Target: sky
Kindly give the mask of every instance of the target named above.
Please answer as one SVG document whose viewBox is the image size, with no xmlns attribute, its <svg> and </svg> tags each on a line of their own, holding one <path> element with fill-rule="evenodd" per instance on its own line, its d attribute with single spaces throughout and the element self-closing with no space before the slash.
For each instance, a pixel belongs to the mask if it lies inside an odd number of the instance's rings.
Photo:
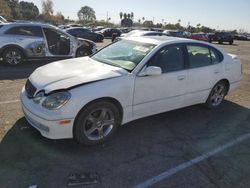
<svg viewBox="0 0 250 188">
<path fill-rule="evenodd" d="M 143 17 L 147 20 L 152 20 L 156 23 L 162 23 L 162 20 L 167 23 L 177 23 L 180 18 L 182 26 L 187 26 L 189 22 L 192 26 L 196 26 L 198 24 L 204 25 L 219 30 L 228 30 L 241 29 L 250 32 L 250 0 L 136 0 L 104 0 L 106 1 L 98 0 L 53 0 L 54 4 L 54 12 L 62 12 L 63 15 L 72 19 L 77 19 L 77 12 L 84 6 L 90 6 L 95 10 L 97 19 L 99 20 L 104 19 L 106 20 L 107 16 L 111 18 L 111 22 L 115 23 L 119 23 L 120 20 L 119 13 L 124 12 L 128 13 L 133 12 L 136 22 Z M 26 1 L 33 2 L 41 10 L 41 4 L 42 0 L 24 0 Z"/>
</svg>

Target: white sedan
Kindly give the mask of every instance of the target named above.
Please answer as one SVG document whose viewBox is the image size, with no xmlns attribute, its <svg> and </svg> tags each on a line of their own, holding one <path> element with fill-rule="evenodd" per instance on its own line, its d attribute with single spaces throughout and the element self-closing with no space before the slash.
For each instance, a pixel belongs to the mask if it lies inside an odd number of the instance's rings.
<svg viewBox="0 0 250 188">
<path fill-rule="evenodd" d="M 137 37 L 124 39 L 106 47 L 90 57 L 78 58 L 55 62 L 36 69 L 29 78 L 21 94 L 22 107 L 27 121 L 44 136 L 51 139 L 74 138 L 84 144 L 96 144 L 102 142 L 111 136 L 120 125 L 136 119 L 204 102 L 210 108 L 214 108 L 220 105 L 227 94 L 238 87 L 242 76 L 241 63 L 236 55 L 229 54 L 211 44 L 192 40 L 166 37 L 159 37 Z"/>
</svg>

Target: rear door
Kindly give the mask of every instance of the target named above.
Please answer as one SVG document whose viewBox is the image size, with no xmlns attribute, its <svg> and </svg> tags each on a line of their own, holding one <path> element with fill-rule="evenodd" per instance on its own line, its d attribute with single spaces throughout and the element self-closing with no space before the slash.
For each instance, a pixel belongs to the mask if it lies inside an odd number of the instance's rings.
<svg viewBox="0 0 250 188">
<path fill-rule="evenodd" d="M 223 68 L 222 63 L 218 63 L 222 60 L 221 59 L 220 55 L 217 50 L 209 46 L 200 44 L 188 44 L 186 45 L 188 60 L 188 64 L 189 68 L 188 73 L 188 86 L 186 101 L 185 99 L 185 104 L 190 105 L 192 104 L 205 102 L 213 86 L 221 79 L 223 72 Z"/>
</svg>

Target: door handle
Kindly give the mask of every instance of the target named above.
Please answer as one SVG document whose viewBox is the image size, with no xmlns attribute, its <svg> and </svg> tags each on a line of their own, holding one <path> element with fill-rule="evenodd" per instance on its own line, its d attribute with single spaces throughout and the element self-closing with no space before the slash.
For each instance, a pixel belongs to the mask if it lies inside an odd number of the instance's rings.
<svg viewBox="0 0 250 188">
<path fill-rule="evenodd" d="M 218 70 L 214 70 L 214 73 L 217 74 L 221 71 Z"/>
<path fill-rule="evenodd" d="M 181 75 L 176 78 L 179 80 L 183 80 L 187 77 L 185 75 Z"/>
</svg>

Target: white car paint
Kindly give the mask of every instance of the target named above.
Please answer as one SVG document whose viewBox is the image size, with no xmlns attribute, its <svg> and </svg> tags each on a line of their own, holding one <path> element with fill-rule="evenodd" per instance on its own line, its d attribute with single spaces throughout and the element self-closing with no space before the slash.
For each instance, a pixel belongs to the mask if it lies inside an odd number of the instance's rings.
<svg viewBox="0 0 250 188">
<path fill-rule="evenodd" d="M 33 103 L 33 100 L 28 98 L 24 87 L 22 90 L 21 97 L 23 110 L 26 118 L 31 124 L 40 131 L 43 136 L 53 139 L 66 138 L 72 138 L 74 121 L 78 113 L 86 104 L 97 99 L 109 97 L 114 99 L 120 103 L 123 111 L 122 124 L 143 117 L 191 105 L 205 102 L 213 86 L 219 81 L 226 78 L 230 84 L 230 92 L 239 86 L 241 78 L 241 64 L 239 59 L 235 56 L 230 55 L 211 44 L 191 40 L 166 37 L 137 37 L 125 39 L 131 41 L 144 42 L 157 45 L 135 68 L 131 73 L 121 68 L 116 67 L 98 62 L 88 57 L 65 60 L 56 62 L 39 68 L 28 78 L 37 89 L 36 93 L 43 89 L 48 94 L 56 90 L 67 89 L 71 93 L 71 97 L 66 105 L 57 110 L 50 110 L 46 109 L 40 104 Z M 162 74 L 158 76 L 142 76 L 141 74 L 147 62 L 158 50 L 167 45 L 181 43 L 189 43 L 191 42 L 198 44 L 205 44 L 219 50 L 223 54 L 224 59 L 221 63 L 200 68 L 188 69 Z M 63 126 L 58 123 L 62 120 L 71 120 L 68 124 Z"/>
</svg>

